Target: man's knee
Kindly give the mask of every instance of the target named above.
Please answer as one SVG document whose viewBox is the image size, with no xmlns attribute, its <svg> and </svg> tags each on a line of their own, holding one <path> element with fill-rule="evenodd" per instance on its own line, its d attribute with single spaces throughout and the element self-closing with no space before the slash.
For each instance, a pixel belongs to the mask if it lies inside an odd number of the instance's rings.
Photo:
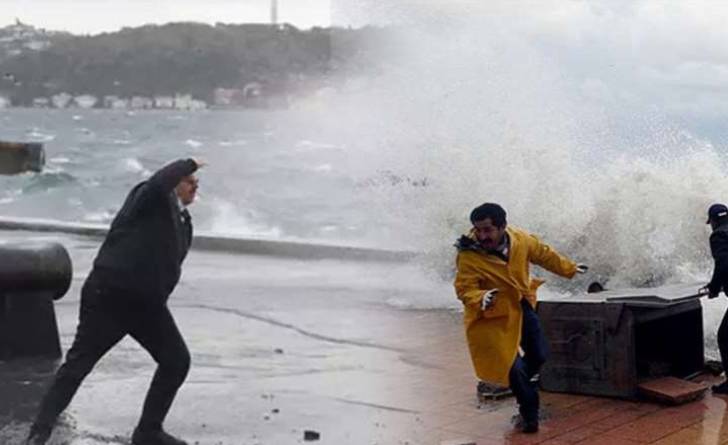
<svg viewBox="0 0 728 445">
<path fill-rule="evenodd" d="M 524 361 L 519 357 L 514 362 L 509 372 L 509 378 L 511 385 L 512 389 L 518 388 L 526 384 L 529 380 L 528 372 L 527 367 Z"/>
<path fill-rule="evenodd" d="M 728 323 L 721 323 L 720 328 L 718 328 L 718 346 L 721 348 L 728 348 Z"/>
<path fill-rule="evenodd" d="M 190 367 L 191 359 L 189 351 L 186 347 L 181 347 L 173 354 L 166 355 L 162 361 L 158 364 L 165 377 L 170 380 L 170 382 L 181 385 L 187 377 Z"/>
<path fill-rule="evenodd" d="M 96 360 L 93 360 L 79 357 L 69 354 L 64 363 L 59 369 L 57 373 L 56 379 L 67 382 L 72 382 L 79 385 L 91 371 L 96 364 Z"/>
<path fill-rule="evenodd" d="M 728 343 L 728 323 L 721 323 L 720 327 L 719 328 L 717 336 L 718 340 L 719 343 L 724 344 Z"/>
<path fill-rule="evenodd" d="M 180 352 L 178 367 L 177 365 L 177 373 L 181 381 L 184 381 L 187 376 L 188 375 L 191 363 L 191 357 L 189 352 L 186 346 L 181 354 Z"/>
</svg>

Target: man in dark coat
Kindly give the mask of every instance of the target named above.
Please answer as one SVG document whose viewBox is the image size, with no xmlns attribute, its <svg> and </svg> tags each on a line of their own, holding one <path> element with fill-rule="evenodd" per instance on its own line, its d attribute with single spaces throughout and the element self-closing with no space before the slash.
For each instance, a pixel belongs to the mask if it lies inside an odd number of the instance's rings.
<svg viewBox="0 0 728 445">
<path fill-rule="evenodd" d="M 186 378 L 190 363 L 190 354 L 167 305 L 167 300 L 180 278 L 181 266 L 192 241 L 192 223 L 186 207 L 194 201 L 198 184 L 194 174 L 203 164 L 193 159 L 172 162 L 132 189 L 114 220 L 93 264 L 93 268 L 82 287 L 79 323 L 73 344 L 41 404 L 39 412 L 30 432 L 27 443 L 34 445 L 45 444 L 60 413 L 67 407 L 83 380 L 103 355 L 128 334 L 149 352 L 158 365 L 144 403 L 142 415 L 132 437 L 132 445 L 187 445 L 184 441 L 171 436 L 161 428 L 178 389 Z"/>
<path fill-rule="evenodd" d="M 715 263 L 713 274 L 710 283 L 704 288 L 707 292 L 709 298 L 716 298 L 721 291 L 726 292 L 728 281 L 728 207 L 722 204 L 714 204 L 709 208 L 707 221 L 711 226 L 713 231 L 710 237 L 710 243 L 711 253 Z M 724 316 L 718 331 L 718 345 L 724 370 L 728 365 L 728 311 Z M 728 394 L 728 380 L 720 384 L 712 387 L 713 392 L 719 394 Z"/>
</svg>

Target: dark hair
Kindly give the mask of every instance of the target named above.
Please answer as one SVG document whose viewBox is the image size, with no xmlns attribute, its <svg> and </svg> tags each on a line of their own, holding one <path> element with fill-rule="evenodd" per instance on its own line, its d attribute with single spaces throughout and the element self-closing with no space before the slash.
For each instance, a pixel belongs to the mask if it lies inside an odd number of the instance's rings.
<svg viewBox="0 0 728 445">
<path fill-rule="evenodd" d="M 475 224 L 475 222 L 490 219 L 495 226 L 501 228 L 506 225 L 506 212 L 500 205 L 493 203 L 485 203 L 472 210 L 470 217 L 471 223 Z"/>
</svg>

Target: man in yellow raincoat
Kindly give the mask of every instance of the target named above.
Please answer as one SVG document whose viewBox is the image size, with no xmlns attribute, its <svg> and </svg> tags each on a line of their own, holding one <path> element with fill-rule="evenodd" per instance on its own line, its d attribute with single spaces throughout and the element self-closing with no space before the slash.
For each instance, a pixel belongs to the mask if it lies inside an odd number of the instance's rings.
<svg viewBox="0 0 728 445">
<path fill-rule="evenodd" d="M 461 237 L 455 245 L 458 249 L 455 287 L 457 295 L 464 305 L 464 324 L 472 361 L 478 378 L 482 381 L 510 387 L 517 400 L 521 417 L 520 427 L 523 432 L 534 433 L 538 431 L 539 398 L 537 389 L 531 380 L 545 361 L 548 349 L 536 311 L 536 290 L 544 281 L 530 278 L 529 265 L 533 263 L 561 276 L 569 278 L 588 269 L 585 265 L 579 265 L 561 255 L 536 237 L 521 229 L 507 226 L 505 210 L 497 204 L 486 203 L 472 210 L 470 217 L 473 227 L 470 233 Z M 519 355 L 519 346 L 524 355 Z"/>
</svg>

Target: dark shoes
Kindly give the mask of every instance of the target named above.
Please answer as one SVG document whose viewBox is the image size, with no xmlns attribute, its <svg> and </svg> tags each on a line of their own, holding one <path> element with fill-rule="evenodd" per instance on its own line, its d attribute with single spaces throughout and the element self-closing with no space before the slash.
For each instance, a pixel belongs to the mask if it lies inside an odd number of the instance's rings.
<svg viewBox="0 0 728 445">
<path fill-rule="evenodd" d="M 476 390 L 479 397 L 484 397 L 494 399 L 498 399 L 507 396 L 511 394 L 511 390 L 507 387 L 495 385 L 481 381 L 479 381 Z"/>
<path fill-rule="evenodd" d="M 516 414 L 511 420 L 517 430 L 527 434 L 537 433 L 539 429 L 539 423 L 538 419 L 530 421 L 525 421 L 520 414 Z"/>
<path fill-rule="evenodd" d="M 536 421 L 524 422 L 522 423 L 521 430 L 523 433 L 530 434 L 537 433 L 539 429 L 539 424 L 537 420 Z"/>
<path fill-rule="evenodd" d="M 712 391 L 714 394 L 727 395 L 728 395 L 728 381 L 727 381 L 717 385 L 713 385 L 712 387 Z"/>
<path fill-rule="evenodd" d="M 148 431 L 136 429 L 135 430 L 132 436 L 132 445 L 188 445 L 186 442 L 171 435 L 162 430 L 156 430 Z"/>
<path fill-rule="evenodd" d="M 51 434 L 51 429 L 43 429 L 32 426 L 28 437 L 26 440 L 25 445 L 45 445 L 49 438 Z"/>
</svg>

